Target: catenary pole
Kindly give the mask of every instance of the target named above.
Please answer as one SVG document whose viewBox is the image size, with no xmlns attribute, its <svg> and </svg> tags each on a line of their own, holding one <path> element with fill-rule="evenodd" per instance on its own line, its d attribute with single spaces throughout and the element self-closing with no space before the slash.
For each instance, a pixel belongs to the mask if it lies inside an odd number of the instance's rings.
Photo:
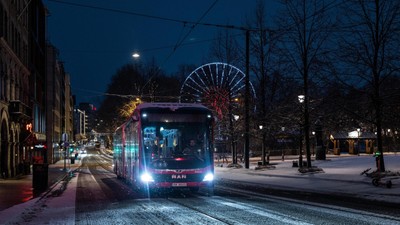
<svg viewBox="0 0 400 225">
<path fill-rule="evenodd" d="M 245 135 L 245 144 L 244 148 L 245 158 L 245 168 L 248 169 L 249 167 L 249 125 L 250 121 L 249 116 L 249 103 L 250 91 L 249 66 L 249 46 L 250 30 L 246 30 L 246 66 L 245 87 Z"/>
</svg>

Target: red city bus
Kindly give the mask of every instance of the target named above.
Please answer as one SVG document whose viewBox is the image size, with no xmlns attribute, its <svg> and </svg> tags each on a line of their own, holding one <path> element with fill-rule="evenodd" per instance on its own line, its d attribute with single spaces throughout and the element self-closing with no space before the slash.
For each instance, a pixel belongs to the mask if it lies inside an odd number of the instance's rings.
<svg viewBox="0 0 400 225">
<path fill-rule="evenodd" d="M 114 171 L 118 178 L 122 178 L 139 188 L 147 190 L 164 189 L 186 189 L 196 192 L 201 188 L 205 188 L 212 193 L 213 189 L 214 168 L 213 159 L 213 117 L 211 111 L 201 104 L 181 103 L 143 103 L 138 105 L 129 119 L 115 131 L 114 138 Z"/>
</svg>

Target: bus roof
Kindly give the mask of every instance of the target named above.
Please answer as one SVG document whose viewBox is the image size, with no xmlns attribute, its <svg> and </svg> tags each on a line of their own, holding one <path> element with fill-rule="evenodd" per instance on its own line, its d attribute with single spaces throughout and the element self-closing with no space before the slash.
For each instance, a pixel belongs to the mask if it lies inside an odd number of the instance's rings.
<svg viewBox="0 0 400 225">
<path fill-rule="evenodd" d="M 134 111 L 131 115 L 131 117 L 133 116 L 135 112 L 139 111 L 139 112 L 144 109 L 150 109 L 161 108 L 168 109 L 172 111 L 176 111 L 177 110 L 186 108 L 187 109 L 193 109 L 195 108 L 207 111 L 209 111 L 209 109 L 205 106 L 201 104 L 197 103 L 184 103 L 164 102 L 152 102 L 150 103 L 142 103 L 137 106 Z M 115 132 L 120 129 L 128 123 L 130 122 L 130 120 L 126 120 L 123 124 L 116 128 Z"/>
<path fill-rule="evenodd" d="M 167 108 L 172 110 L 173 111 L 183 108 L 197 108 L 208 109 L 208 108 L 201 104 L 197 103 L 183 103 L 165 102 L 153 102 L 151 103 L 142 103 L 137 106 L 136 109 L 139 110 L 147 108 Z"/>
</svg>

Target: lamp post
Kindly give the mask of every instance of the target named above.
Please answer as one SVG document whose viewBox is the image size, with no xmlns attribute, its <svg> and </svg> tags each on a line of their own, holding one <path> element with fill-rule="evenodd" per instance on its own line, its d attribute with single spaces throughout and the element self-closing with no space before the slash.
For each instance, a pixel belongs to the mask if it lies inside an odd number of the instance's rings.
<svg viewBox="0 0 400 225">
<path fill-rule="evenodd" d="M 360 128 L 357 128 L 357 153 L 359 157 L 360 154 Z"/>
<path fill-rule="evenodd" d="M 282 161 L 284 161 L 285 155 L 284 149 L 282 146 Z M 286 127 L 281 127 L 282 134 L 284 134 L 285 128 Z"/>
<path fill-rule="evenodd" d="M 315 137 L 316 133 L 315 131 L 312 131 L 312 134 L 314 138 L 313 148 L 312 151 L 313 149 L 312 154 L 313 156 L 315 153 L 315 149 L 317 145 L 316 136 Z"/>
<path fill-rule="evenodd" d="M 235 131 L 233 124 L 233 119 L 235 122 L 239 120 L 239 115 L 234 115 L 233 113 L 231 120 L 231 134 L 232 142 L 231 140 L 232 152 L 232 164 L 237 164 L 237 146 L 235 142 L 236 136 L 234 129 Z"/>
<path fill-rule="evenodd" d="M 396 129 L 394 132 L 393 140 L 394 144 L 395 155 L 397 152 L 397 142 L 398 134 L 397 136 L 398 132 Z"/>
<path fill-rule="evenodd" d="M 390 136 L 391 129 L 389 129 L 391 128 L 387 129 L 387 152 L 391 151 L 390 150 L 390 138 L 391 134 Z"/>
<path fill-rule="evenodd" d="M 299 155 L 299 167 L 302 167 L 303 165 L 302 153 L 303 141 L 303 122 L 305 121 L 301 121 L 300 124 L 300 138 Z M 303 111 L 302 104 L 303 104 L 305 100 L 305 96 L 303 95 L 298 95 L 298 100 L 301 105 L 301 113 L 303 116 Z"/>
<path fill-rule="evenodd" d="M 262 166 L 265 166 L 266 165 L 266 161 L 265 159 L 266 155 L 265 144 L 265 133 L 263 129 L 264 127 L 263 125 L 259 125 L 259 128 L 262 133 L 262 157 L 261 162 L 262 160 Z"/>
</svg>

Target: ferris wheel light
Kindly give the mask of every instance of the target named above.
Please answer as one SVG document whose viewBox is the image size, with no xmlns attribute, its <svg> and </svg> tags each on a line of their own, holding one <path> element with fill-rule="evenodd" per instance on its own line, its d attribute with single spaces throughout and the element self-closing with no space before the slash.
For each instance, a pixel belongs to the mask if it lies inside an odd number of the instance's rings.
<svg viewBox="0 0 400 225">
<path fill-rule="evenodd" d="M 226 63 L 216 62 L 201 65 L 190 73 L 183 83 L 180 91 L 180 95 L 185 97 L 181 98 L 188 102 L 202 103 L 216 112 L 215 116 L 221 118 L 227 112 L 229 104 L 233 104 L 235 107 L 242 103 L 242 98 L 241 94 L 244 90 L 245 86 L 245 78 L 246 76 L 241 70 L 234 66 Z M 251 98 L 256 98 L 255 90 L 251 82 L 249 84 Z"/>
</svg>

